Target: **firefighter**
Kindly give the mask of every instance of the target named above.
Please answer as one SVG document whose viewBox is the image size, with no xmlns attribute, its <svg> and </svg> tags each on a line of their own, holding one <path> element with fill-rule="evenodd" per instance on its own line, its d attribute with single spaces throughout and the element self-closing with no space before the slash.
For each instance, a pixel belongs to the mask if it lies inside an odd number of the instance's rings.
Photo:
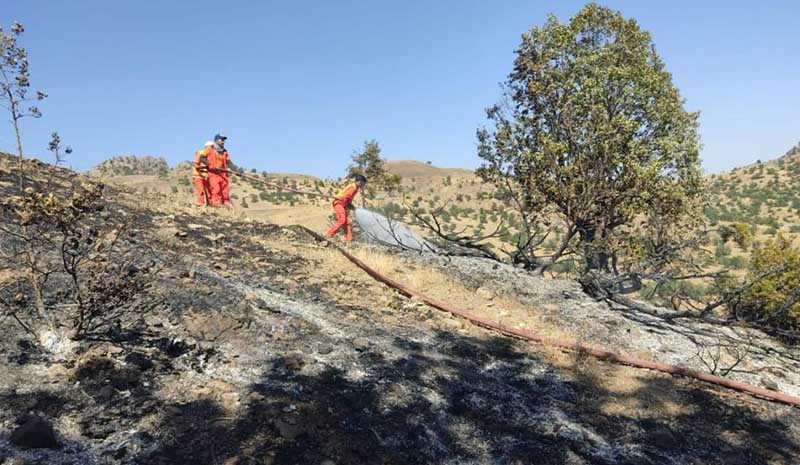
<svg viewBox="0 0 800 465">
<path fill-rule="evenodd" d="M 228 174 L 229 159 L 229 155 L 225 147 L 226 137 L 220 134 L 216 134 L 212 145 L 207 151 L 207 156 L 209 164 L 210 205 L 213 207 L 230 206 L 230 194 Z"/>
<path fill-rule="evenodd" d="M 335 224 L 331 227 L 327 233 L 328 238 L 332 238 L 340 229 L 344 229 L 346 241 L 352 241 L 353 236 L 348 215 L 348 210 L 353 208 L 352 203 L 355 196 L 367 183 L 367 179 L 362 175 L 356 175 L 351 183 L 349 184 L 337 194 L 332 203 L 336 219 Z"/>
<path fill-rule="evenodd" d="M 204 148 L 199 150 L 195 153 L 192 176 L 194 188 L 196 196 L 196 203 L 197 207 L 203 207 L 209 205 L 210 197 L 210 191 L 208 177 L 208 160 L 206 154 L 209 149 L 214 143 L 208 140 L 204 145 Z"/>
</svg>

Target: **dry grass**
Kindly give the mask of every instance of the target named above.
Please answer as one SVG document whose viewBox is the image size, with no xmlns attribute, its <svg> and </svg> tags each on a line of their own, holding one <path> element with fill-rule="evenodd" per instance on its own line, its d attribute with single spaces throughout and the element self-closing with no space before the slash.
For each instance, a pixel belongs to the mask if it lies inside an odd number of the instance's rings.
<svg viewBox="0 0 800 465">
<path fill-rule="evenodd" d="M 588 380 L 596 389 L 586 401 L 594 404 L 598 410 L 607 415 L 645 415 L 649 417 L 659 418 L 691 414 L 680 393 L 675 391 L 669 382 L 657 382 L 659 378 L 670 379 L 665 375 L 634 368 L 602 362 L 580 353 L 532 342 L 525 345 L 529 350 L 544 356 L 551 364 L 563 369 L 577 380 Z M 381 273 L 399 281 L 436 299 L 455 304 L 479 316 L 492 319 L 513 327 L 529 329 L 540 335 L 566 342 L 581 342 L 591 345 L 591 341 L 579 341 L 558 326 L 556 311 L 556 306 L 542 306 L 535 308 L 524 305 L 511 296 L 498 296 L 490 301 L 481 298 L 460 283 L 436 269 L 424 268 L 378 251 L 364 248 L 353 251 L 354 255 Z M 636 354 L 651 359 L 650 354 Z"/>
</svg>

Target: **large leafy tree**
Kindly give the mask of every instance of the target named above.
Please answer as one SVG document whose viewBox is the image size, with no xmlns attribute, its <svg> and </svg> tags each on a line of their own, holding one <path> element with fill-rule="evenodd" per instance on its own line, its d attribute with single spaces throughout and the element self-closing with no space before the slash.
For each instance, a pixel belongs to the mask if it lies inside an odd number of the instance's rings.
<svg viewBox="0 0 800 465">
<path fill-rule="evenodd" d="M 678 226 L 687 226 L 700 216 L 697 207 L 703 187 L 699 156 L 698 114 L 686 111 L 684 101 L 654 47 L 650 35 L 633 20 L 596 4 L 588 4 L 566 24 L 551 16 L 545 25 L 523 34 L 512 71 L 505 84 L 506 93 L 500 103 L 487 110 L 490 126 L 478 131 L 479 155 L 484 161 L 479 173 L 484 180 L 519 193 L 516 198 L 527 223 L 555 214 L 565 222 L 565 244 L 576 238 L 587 270 L 615 271 L 620 252 L 643 255 L 662 254 L 662 259 L 669 259 L 671 243 L 681 238 Z"/>
<path fill-rule="evenodd" d="M 361 151 L 355 151 L 351 157 L 352 163 L 348 168 L 347 175 L 350 178 L 358 174 L 363 175 L 369 180 L 369 187 L 380 190 L 391 191 L 399 188 L 401 179 L 399 175 L 393 175 L 388 172 L 385 167 L 385 160 L 381 158 L 381 150 L 379 144 L 374 140 L 365 141 Z"/>
</svg>

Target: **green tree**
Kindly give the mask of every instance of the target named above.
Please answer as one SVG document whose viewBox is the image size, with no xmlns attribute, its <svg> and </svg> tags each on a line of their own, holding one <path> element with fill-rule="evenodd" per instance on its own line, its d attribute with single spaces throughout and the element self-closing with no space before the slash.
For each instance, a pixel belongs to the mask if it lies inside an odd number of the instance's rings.
<svg viewBox="0 0 800 465">
<path fill-rule="evenodd" d="M 623 18 L 620 13 L 590 3 L 566 24 L 551 16 L 543 27 L 536 27 L 523 35 L 508 82 L 504 100 L 487 110 L 490 127 L 478 130 L 479 156 L 484 160 L 478 175 L 499 187 L 516 189 L 519 207 L 531 220 L 551 208 L 565 221 L 567 239 L 578 236 L 586 270 L 612 271 L 621 251 L 638 254 L 667 249 L 666 242 L 680 239 L 682 230 L 699 222 L 698 204 L 704 185 L 699 161 L 698 114 L 684 110 L 684 101 L 661 60 L 648 33 L 640 29 L 635 20 Z M 635 219 L 639 234 L 629 234 Z"/>
<path fill-rule="evenodd" d="M 388 173 L 385 167 L 385 160 L 380 157 L 381 150 L 378 144 L 375 140 L 364 141 L 363 149 L 359 152 L 355 150 L 351 158 L 352 162 L 347 171 L 347 177 L 350 178 L 359 174 L 365 176 L 369 182 L 368 186 L 377 190 L 389 191 L 393 191 L 399 188 L 401 180 L 401 176 Z"/>
<path fill-rule="evenodd" d="M 792 245 L 791 240 L 780 233 L 776 238 L 756 247 L 752 255 L 747 280 L 753 282 L 734 307 L 737 313 L 746 317 L 759 320 L 764 319 L 781 326 L 800 327 L 800 249 Z"/>
</svg>

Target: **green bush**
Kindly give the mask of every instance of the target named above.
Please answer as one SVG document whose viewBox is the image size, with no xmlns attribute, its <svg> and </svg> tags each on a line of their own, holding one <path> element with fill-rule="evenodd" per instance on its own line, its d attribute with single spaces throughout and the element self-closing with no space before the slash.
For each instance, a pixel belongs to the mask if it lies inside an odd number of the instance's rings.
<svg viewBox="0 0 800 465">
<path fill-rule="evenodd" d="M 766 319 L 778 325 L 796 327 L 800 326 L 800 302 L 796 294 L 800 286 L 800 249 L 792 245 L 791 240 L 781 234 L 773 240 L 768 241 L 754 249 L 747 277 L 748 281 L 757 281 L 742 297 L 736 308 L 737 312 L 744 316 L 756 319 Z"/>
<path fill-rule="evenodd" d="M 728 246 L 721 242 L 717 244 L 715 251 L 715 257 L 720 258 L 728 256 L 731 254 L 731 250 Z"/>
<path fill-rule="evenodd" d="M 722 257 L 718 259 L 718 263 L 722 266 L 726 268 L 738 270 L 745 269 L 747 266 L 747 260 L 742 256 L 729 256 L 727 257 Z"/>
<path fill-rule="evenodd" d="M 735 223 L 728 225 L 724 225 L 718 228 L 718 233 L 724 242 L 731 240 L 735 241 L 741 248 L 745 249 L 751 245 L 754 236 L 752 228 L 748 225 L 743 223 Z"/>
</svg>

